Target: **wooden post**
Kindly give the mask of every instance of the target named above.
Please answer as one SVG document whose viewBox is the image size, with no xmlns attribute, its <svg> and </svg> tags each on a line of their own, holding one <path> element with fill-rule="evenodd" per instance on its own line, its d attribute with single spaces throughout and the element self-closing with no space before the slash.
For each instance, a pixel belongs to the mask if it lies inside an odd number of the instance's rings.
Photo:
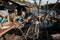
<svg viewBox="0 0 60 40">
<path fill-rule="evenodd" d="M 38 6 L 36 0 L 33 0 L 35 5 L 36 7 L 37 5 L 38 14 L 37 12 L 38 16 L 37 14 L 38 17 L 40 13 L 41 14 L 40 10 L 41 12 L 41 4 L 42 0 L 39 0 L 39 4 Z M 40 20 L 40 16 L 39 19 L 39 24 L 37 24 L 36 28 L 37 26 L 37 31 L 36 29 L 37 33 L 37 39 L 38 39 L 40 31 L 39 30 Z"/>
<path fill-rule="evenodd" d="M 47 7 L 46 11 L 48 14 L 48 0 L 47 3 Z"/>
<path fill-rule="evenodd" d="M 38 17 L 41 12 L 39 12 L 40 9 L 41 11 L 41 4 L 42 0 L 39 0 L 39 5 L 38 12 Z"/>
<path fill-rule="evenodd" d="M 40 16 L 39 13 L 40 15 L 41 13 L 41 4 L 42 0 L 39 0 L 39 4 L 38 9 L 38 16 Z M 40 33 L 39 29 L 40 23 L 40 17 L 39 18 L 38 30 L 37 39 L 39 37 L 39 33 Z"/>
</svg>

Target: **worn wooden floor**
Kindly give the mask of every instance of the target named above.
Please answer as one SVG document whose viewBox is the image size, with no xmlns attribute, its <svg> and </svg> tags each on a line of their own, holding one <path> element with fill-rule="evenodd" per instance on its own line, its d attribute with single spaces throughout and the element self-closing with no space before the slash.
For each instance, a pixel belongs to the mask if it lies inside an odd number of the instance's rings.
<svg viewBox="0 0 60 40">
<path fill-rule="evenodd" d="M 21 40 L 22 37 L 17 35 L 12 34 L 14 35 L 8 34 L 7 34 L 4 36 L 6 40 Z M 2 38 L 1 36 L 0 40 L 4 40 L 3 36 Z"/>
</svg>

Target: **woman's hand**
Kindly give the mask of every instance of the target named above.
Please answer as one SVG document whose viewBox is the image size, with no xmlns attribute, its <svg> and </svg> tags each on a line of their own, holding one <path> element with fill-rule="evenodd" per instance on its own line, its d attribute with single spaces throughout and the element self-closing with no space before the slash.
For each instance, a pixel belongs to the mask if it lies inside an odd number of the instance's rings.
<svg viewBox="0 0 60 40">
<path fill-rule="evenodd" d="M 11 23 L 12 22 L 7 22 L 3 25 L 5 26 L 9 26 Z"/>
<path fill-rule="evenodd" d="M 28 20 L 27 19 L 23 19 L 23 22 L 28 22 Z"/>
</svg>

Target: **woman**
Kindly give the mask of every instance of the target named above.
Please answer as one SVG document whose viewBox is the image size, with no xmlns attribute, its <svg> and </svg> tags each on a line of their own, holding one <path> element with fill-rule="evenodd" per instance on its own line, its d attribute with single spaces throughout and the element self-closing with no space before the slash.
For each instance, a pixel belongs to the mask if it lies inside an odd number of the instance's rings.
<svg viewBox="0 0 60 40">
<path fill-rule="evenodd" d="M 22 24 L 23 22 L 23 18 L 20 17 L 22 16 L 18 16 L 18 15 L 14 17 L 13 20 L 14 24 L 20 24 L 18 23 Z"/>
<path fill-rule="evenodd" d="M 3 26 L 9 26 L 11 22 L 10 23 L 10 19 L 8 15 L 7 18 L 5 16 L 2 21 Z"/>
<path fill-rule="evenodd" d="M 0 15 L 0 27 L 2 27 L 2 23 L 1 23 L 3 19 L 3 17 L 4 16 Z"/>
<path fill-rule="evenodd" d="M 2 22 L 3 18 L 0 14 L 0 24 Z"/>
</svg>

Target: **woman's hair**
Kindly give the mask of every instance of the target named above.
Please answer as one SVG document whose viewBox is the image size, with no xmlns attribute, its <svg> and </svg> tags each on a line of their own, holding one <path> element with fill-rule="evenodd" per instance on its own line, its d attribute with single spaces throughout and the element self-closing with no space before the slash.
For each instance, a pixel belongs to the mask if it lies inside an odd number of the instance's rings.
<svg viewBox="0 0 60 40">
<path fill-rule="evenodd" d="M 3 17 L 1 14 L 0 17 L 4 18 Z"/>
</svg>

